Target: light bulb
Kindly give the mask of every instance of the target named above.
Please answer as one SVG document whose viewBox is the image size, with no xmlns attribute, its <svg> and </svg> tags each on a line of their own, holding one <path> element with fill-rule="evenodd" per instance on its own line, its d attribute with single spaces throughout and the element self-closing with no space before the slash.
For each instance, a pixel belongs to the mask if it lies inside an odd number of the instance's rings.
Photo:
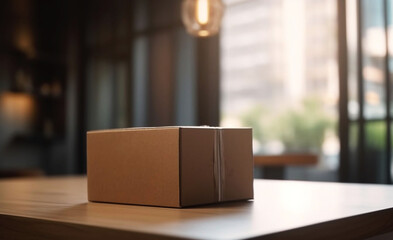
<svg viewBox="0 0 393 240">
<path fill-rule="evenodd" d="M 182 4 L 182 19 L 187 31 L 192 35 L 197 36 L 204 37 L 213 35 L 219 32 L 221 21 L 223 14 L 224 6 L 221 0 L 184 0 Z"/>
<path fill-rule="evenodd" d="M 196 0 L 196 18 L 198 22 L 200 25 L 204 25 L 208 23 L 209 17 L 209 11 L 208 0 Z"/>
</svg>

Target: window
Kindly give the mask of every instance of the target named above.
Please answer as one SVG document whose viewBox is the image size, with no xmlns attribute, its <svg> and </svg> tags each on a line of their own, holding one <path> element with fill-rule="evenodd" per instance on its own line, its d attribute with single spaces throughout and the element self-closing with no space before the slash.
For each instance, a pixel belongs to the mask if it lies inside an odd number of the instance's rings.
<svg viewBox="0 0 393 240">
<path fill-rule="evenodd" d="M 391 139 L 392 99 L 391 85 L 392 73 L 391 62 L 392 44 L 391 31 L 392 27 L 391 0 L 346 0 L 347 35 L 348 77 L 348 124 L 348 133 L 349 144 L 348 149 L 342 149 L 348 159 L 342 159 L 344 181 L 372 183 L 391 183 L 391 176 L 393 172 L 392 163 L 392 143 Z"/>
<path fill-rule="evenodd" d="M 336 1 L 330 0 L 226 0 L 226 12 L 222 23 L 221 40 L 221 114 L 220 125 L 225 126 L 248 126 L 253 127 L 254 154 L 311 153 L 319 154 L 320 160 L 317 169 L 334 172 L 338 169 L 339 141 L 337 136 L 338 114 L 338 76 L 336 50 L 337 10 Z"/>
</svg>

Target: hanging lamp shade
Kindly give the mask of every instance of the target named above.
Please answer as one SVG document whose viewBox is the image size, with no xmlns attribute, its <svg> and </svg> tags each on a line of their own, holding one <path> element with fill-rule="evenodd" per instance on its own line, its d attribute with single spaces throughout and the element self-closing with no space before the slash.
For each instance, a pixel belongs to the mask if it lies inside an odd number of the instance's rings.
<svg viewBox="0 0 393 240">
<path fill-rule="evenodd" d="M 184 0 L 182 4 L 182 20 L 186 28 L 187 32 L 194 36 L 205 37 L 217 34 L 219 31 L 224 10 L 224 3 L 220 0 Z"/>
</svg>

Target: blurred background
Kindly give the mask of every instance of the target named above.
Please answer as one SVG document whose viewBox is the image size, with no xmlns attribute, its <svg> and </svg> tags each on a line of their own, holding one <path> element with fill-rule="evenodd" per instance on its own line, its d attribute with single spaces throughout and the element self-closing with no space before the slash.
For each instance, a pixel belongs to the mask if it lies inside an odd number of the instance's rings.
<svg viewBox="0 0 393 240">
<path fill-rule="evenodd" d="M 392 87 L 392 0 L 223 0 L 225 10 L 219 34 L 211 37 L 195 37 L 188 34 L 181 20 L 181 0 L 115 0 L 109 1 L 45 0 L 6 0 L 0 2 L 0 176 L 85 174 L 86 172 L 85 136 L 88 130 L 131 127 L 181 125 L 205 125 L 231 127 L 246 126 L 253 127 L 254 155 L 312 154 L 318 157 L 317 163 L 305 166 L 286 166 L 281 178 L 302 180 L 391 183 L 392 170 Z M 256 172 L 256 177 L 264 177 L 263 173 Z"/>
</svg>

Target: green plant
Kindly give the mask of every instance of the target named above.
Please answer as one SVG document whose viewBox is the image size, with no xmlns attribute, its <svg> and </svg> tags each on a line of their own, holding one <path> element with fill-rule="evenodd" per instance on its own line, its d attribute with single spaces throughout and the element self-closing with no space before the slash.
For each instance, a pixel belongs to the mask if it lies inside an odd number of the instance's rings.
<svg viewBox="0 0 393 240">
<path fill-rule="evenodd" d="M 326 131 L 330 130 L 334 131 L 335 122 L 334 118 L 329 115 L 325 112 L 322 100 L 317 97 L 311 97 L 303 100 L 301 106 L 295 109 L 293 108 L 286 108 L 278 113 L 274 112 L 272 109 L 265 108 L 260 105 L 256 106 L 242 116 L 241 120 L 244 126 L 248 126 L 253 127 L 254 137 L 263 143 L 269 140 L 278 140 L 284 143 L 287 152 L 299 152 L 310 151 L 319 152 L 323 143 Z"/>
<path fill-rule="evenodd" d="M 379 121 L 377 122 L 370 122 L 366 124 L 365 130 L 365 134 L 366 144 L 367 148 L 379 151 L 383 151 L 386 147 L 386 134 L 387 134 L 386 130 L 386 126 L 384 121 Z"/>
<path fill-rule="evenodd" d="M 278 137 L 284 144 L 288 151 L 294 152 L 308 150 L 320 152 L 321 148 L 324 139 L 325 133 L 328 129 L 332 129 L 334 126 L 334 119 L 324 112 L 323 108 L 323 104 L 321 100 L 317 98 L 308 98 L 303 100 L 302 105 L 300 108 L 283 112 L 276 124 L 274 129 L 277 131 Z"/>
</svg>

